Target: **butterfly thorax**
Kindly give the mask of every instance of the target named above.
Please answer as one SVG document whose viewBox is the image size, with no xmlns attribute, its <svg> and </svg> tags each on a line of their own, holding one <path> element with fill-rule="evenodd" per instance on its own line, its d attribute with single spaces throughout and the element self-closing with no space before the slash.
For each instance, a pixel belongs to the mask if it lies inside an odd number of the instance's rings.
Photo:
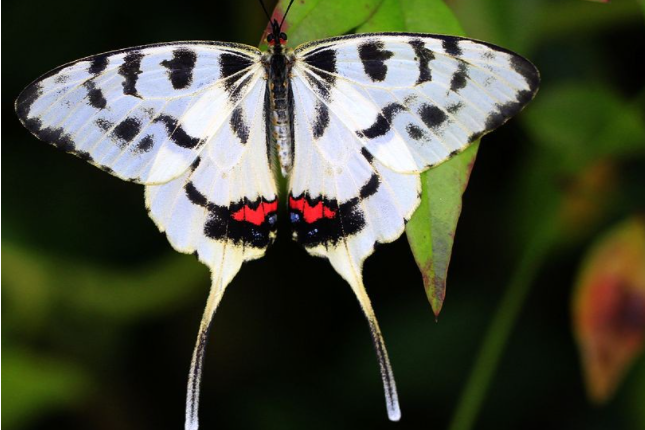
<svg viewBox="0 0 645 430">
<path fill-rule="evenodd" d="M 269 103 L 272 138 L 281 168 L 282 175 L 286 177 L 291 170 L 293 163 L 293 137 L 291 131 L 291 101 L 289 95 L 289 74 L 294 61 L 294 55 L 292 50 L 287 50 L 282 46 L 277 44 L 270 47 L 264 62 L 267 69 L 269 93 Z"/>
</svg>

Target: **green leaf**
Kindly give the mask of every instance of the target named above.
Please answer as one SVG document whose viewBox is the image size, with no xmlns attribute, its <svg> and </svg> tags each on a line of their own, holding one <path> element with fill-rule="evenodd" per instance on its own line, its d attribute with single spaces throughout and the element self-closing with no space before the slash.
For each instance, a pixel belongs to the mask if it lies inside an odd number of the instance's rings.
<svg viewBox="0 0 645 430">
<path fill-rule="evenodd" d="M 421 204 L 406 226 L 406 234 L 416 261 L 422 275 L 425 288 L 428 299 L 436 316 L 440 313 L 445 295 L 447 273 L 454 240 L 454 236 L 462 205 L 462 195 L 467 185 L 479 144 L 472 146 L 459 155 L 441 165 L 422 174 L 422 182 L 423 186 Z"/>
<path fill-rule="evenodd" d="M 462 35 L 463 31 L 456 18 L 442 0 L 383 0 L 380 6 L 370 19 L 357 29 L 357 33 L 369 32 L 398 31 Z"/>
<path fill-rule="evenodd" d="M 392 31 L 464 35 L 463 30 L 451 10 L 440 0 L 383 0 L 379 2 L 367 1 L 349 2 L 338 0 L 321 3 L 314 1 L 294 6 L 287 17 L 289 41 L 295 43 L 342 34 L 351 30 L 357 33 Z M 461 196 L 467 184 L 478 146 L 474 144 L 471 148 L 448 162 L 421 175 L 423 190 L 420 207 L 407 225 L 406 233 L 417 264 L 421 271 L 427 295 L 436 316 L 440 312 L 445 294 L 446 277 L 457 223 L 461 209 Z M 282 1 L 274 14 L 279 19 L 288 1 Z"/>
<path fill-rule="evenodd" d="M 357 28 L 371 17 L 382 0 L 357 0 L 353 1 L 341 0 L 310 0 L 303 2 L 299 1 L 294 3 L 287 16 L 283 30 L 289 35 L 289 45 L 293 47 L 304 42 L 348 33 Z M 290 0 L 280 0 L 272 16 L 280 21 Z"/>
</svg>

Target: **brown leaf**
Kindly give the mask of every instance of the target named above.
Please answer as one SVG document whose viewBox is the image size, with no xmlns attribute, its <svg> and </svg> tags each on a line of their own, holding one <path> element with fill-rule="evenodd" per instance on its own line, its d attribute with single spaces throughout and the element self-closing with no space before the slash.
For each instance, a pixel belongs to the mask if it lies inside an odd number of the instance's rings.
<svg viewBox="0 0 645 430">
<path fill-rule="evenodd" d="M 579 276 L 573 302 L 574 309 L 573 316 L 574 331 L 579 345 L 588 395 L 593 402 L 602 403 L 610 399 L 635 358 L 642 352 L 645 338 L 645 219 L 633 218 L 616 227 L 599 240 L 588 255 Z"/>
</svg>

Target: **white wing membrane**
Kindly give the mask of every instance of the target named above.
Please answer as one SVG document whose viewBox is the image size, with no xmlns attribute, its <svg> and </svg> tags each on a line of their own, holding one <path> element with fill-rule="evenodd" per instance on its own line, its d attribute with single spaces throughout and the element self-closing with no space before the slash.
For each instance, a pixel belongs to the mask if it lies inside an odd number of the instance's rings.
<svg viewBox="0 0 645 430">
<path fill-rule="evenodd" d="M 145 183 L 163 183 L 182 174 L 196 158 L 205 144 L 224 124 L 224 111 L 233 110 L 248 89 L 248 83 L 263 74 L 259 50 L 244 45 L 221 43 L 195 43 L 188 42 L 145 46 L 93 56 L 56 69 L 34 82 L 22 92 L 16 102 L 16 109 L 23 124 L 40 139 L 78 156 L 124 179 Z"/>
<path fill-rule="evenodd" d="M 420 172 L 443 161 L 461 151 L 484 134 L 499 126 L 516 113 L 532 99 L 537 89 L 539 75 L 533 65 L 518 55 L 488 44 L 456 37 L 385 33 L 347 36 L 309 43 L 297 48 L 295 69 L 299 79 L 306 81 L 319 98 L 327 100 L 329 109 L 335 113 L 349 131 L 359 137 L 362 145 L 384 164 L 394 170 L 406 173 Z"/>
</svg>

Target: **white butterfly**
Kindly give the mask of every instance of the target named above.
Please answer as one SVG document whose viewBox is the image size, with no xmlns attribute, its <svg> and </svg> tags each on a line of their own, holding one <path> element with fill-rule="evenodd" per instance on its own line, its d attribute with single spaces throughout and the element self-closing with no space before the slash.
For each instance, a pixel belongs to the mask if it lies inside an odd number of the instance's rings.
<svg viewBox="0 0 645 430">
<path fill-rule="evenodd" d="M 400 416 L 396 387 L 382 337 L 362 280 L 362 265 L 377 244 L 397 240 L 420 202 L 420 173 L 452 157 L 520 111 L 536 95 L 540 73 L 529 61 L 502 48 L 465 38 L 424 34 L 380 33 L 343 36 L 303 44 L 292 50 L 285 47 L 287 36 L 281 32 L 281 25 L 274 19 L 268 39 L 268 53 L 242 44 L 218 42 L 177 42 L 136 47 L 93 56 L 57 68 L 32 83 L 18 97 L 15 108 L 24 126 L 40 139 L 77 156 L 114 175 L 146 186 L 146 205 L 153 220 L 178 252 L 194 253 L 212 272 L 212 285 L 193 356 L 188 385 L 186 429 L 196 429 L 201 370 L 210 322 L 225 290 L 245 260 L 260 258 L 275 238 L 278 203 L 274 171 L 274 154 L 289 185 L 287 204 L 294 239 L 313 255 L 328 258 L 335 270 L 350 284 L 367 318 L 380 364 L 389 418 L 395 422 Z"/>
</svg>

